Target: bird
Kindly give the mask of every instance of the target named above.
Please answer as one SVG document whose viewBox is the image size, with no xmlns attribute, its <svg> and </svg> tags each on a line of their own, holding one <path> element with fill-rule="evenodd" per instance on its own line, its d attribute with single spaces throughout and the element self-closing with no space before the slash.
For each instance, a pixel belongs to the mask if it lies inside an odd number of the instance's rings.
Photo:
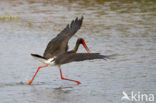
<svg viewBox="0 0 156 103">
<path fill-rule="evenodd" d="M 31 54 L 31 56 L 35 58 L 37 60 L 45 64 L 44 66 L 39 66 L 31 80 L 30 79 L 27 83 L 29 86 L 33 81 L 35 77 L 40 69 L 45 67 L 57 65 L 59 68 L 61 79 L 64 80 L 72 81 L 78 84 L 81 84 L 81 82 L 75 80 L 64 78 L 62 73 L 61 66 L 63 64 L 69 63 L 72 62 L 88 60 L 97 59 L 103 59 L 110 58 L 110 56 L 108 56 L 102 55 L 98 53 L 91 53 L 91 52 L 87 46 L 84 39 L 82 38 L 78 38 L 74 48 L 73 50 L 68 51 L 68 42 L 69 40 L 81 27 L 83 20 L 84 17 L 83 16 L 79 19 L 78 17 L 69 24 L 54 38 L 49 42 L 43 54 L 43 56 L 36 54 Z M 77 53 L 77 51 L 79 47 L 80 44 L 82 44 L 86 50 L 88 52 L 86 53 Z"/>
</svg>

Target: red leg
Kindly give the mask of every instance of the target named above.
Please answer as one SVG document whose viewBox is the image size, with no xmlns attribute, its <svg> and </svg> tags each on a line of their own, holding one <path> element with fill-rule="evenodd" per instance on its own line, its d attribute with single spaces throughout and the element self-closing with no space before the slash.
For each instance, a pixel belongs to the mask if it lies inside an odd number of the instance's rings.
<svg viewBox="0 0 156 103">
<path fill-rule="evenodd" d="M 59 65 L 60 75 L 62 80 L 66 80 L 76 82 L 78 84 L 82 84 L 78 81 L 77 81 L 69 79 L 63 77 L 61 67 Z"/>
<path fill-rule="evenodd" d="M 40 68 L 47 67 L 49 65 L 44 65 L 46 66 L 39 66 L 33 77 L 30 81 L 27 82 L 28 85 L 30 85 L 34 79 Z"/>
</svg>

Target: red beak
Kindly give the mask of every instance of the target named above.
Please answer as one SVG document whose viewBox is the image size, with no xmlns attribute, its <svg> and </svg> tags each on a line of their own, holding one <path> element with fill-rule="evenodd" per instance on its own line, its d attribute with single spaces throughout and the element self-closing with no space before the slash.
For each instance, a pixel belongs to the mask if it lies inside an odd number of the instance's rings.
<svg viewBox="0 0 156 103">
<path fill-rule="evenodd" d="M 91 52 L 87 46 L 84 40 L 83 39 L 82 43 L 84 47 L 88 53 L 92 53 Z"/>
</svg>

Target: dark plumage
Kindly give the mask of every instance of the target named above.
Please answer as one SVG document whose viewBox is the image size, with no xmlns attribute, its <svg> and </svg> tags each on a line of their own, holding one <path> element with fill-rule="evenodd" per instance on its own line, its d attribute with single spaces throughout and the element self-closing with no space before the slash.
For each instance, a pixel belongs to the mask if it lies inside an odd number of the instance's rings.
<svg viewBox="0 0 156 103">
<path fill-rule="evenodd" d="M 76 19 L 72 21 L 70 25 L 69 24 L 63 29 L 65 30 L 63 30 L 54 38 L 48 43 L 47 48 L 46 48 L 43 56 L 48 59 L 49 58 L 54 57 L 52 56 L 57 56 L 61 54 L 66 52 L 68 48 L 68 42 L 71 37 L 79 30 L 82 24 L 83 20 L 83 16 L 82 15 L 81 19 L 76 18 Z"/>
<path fill-rule="evenodd" d="M 37 54 L 31 54 L 31 56 L 39 58 L 46 59 L 46 58 Z"/>
<path fill-rule="evenodd" d="M 33 77 L 27 84 L 31 84 L 34 79 L 36 75 L 40 69 L 41 68 L 49 66 L 58 65 L 60 71 L 60 75 L 62 80 L 67 80 L 75 82 L 78 84 L 81 82 L 70 79 L 68 79 L 63 77 L 61 68 L 61 64 L 64 64 L 76 61 L 80 61 L 96 59 L 107 59 L 111 57 L 111 56 L 100 55 L 99 53 L 90 53 L 90 51 L 87 46 L 83 38 L 79 38 L 77 41 L 75 46 L 73 50 L 69 51 L 68 50 L 68 42 L 71 37 L 79 30 L 82 24 L 83 20 L 83 16 L 82 15 L 81 19 L 76 18 L 76 19 L 72 21 L 70 25 L 69 24 L 53 39 L 49 42 L 47 46 L 43 55 L 44 56 L 41 56 L 37 54 L 31 54 L 34 58 L 47 65 L 42 66 L 39 66 Z M 76 53 L 80 44 L 82 44 L 88 53 Z"/>
<path fill-rule="evenodd" d="M 71 62 L 78 61 L 90 60 L 97 59 L 107 59 L 111 56 L 107 56 L 101 55 L 98 53 L 74 53 L 70 52 L 72 53 L 68 52 L 66 53 L 65 53 L 57 57 L 55 61 L 55 64 L 59 65 Z"/>
</svg>

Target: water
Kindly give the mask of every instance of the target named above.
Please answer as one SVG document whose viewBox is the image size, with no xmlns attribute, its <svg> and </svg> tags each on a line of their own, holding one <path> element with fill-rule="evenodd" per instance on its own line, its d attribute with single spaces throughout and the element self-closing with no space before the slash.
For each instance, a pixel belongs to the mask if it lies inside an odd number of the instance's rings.
<svg viewBox="0 0 156 103">
<path fill-rule="evenodd" d="M 129 95 L 131 91 L 145 93 L 151 93 L 156 95 L 156 33 L 156 11 L 155 6 L 156 2 L 153 0 L 148 1 L 146 0 L 126 1 L 120 0 L 90 0 L 92 1 L 85 0 L 81 1 L 77 0 L 69 0 L 64 2 L 52 0 L 37 1 L 33 0 L 22 0 L 24 1 L 17 0 L 13 1 L 9 0 L 0 1 L 0 18 L 8 15 L 19 18 L 17 20 L 13 19 L 1 19 L 0 26 L 0 63 L 1 61 L 0 70 L 0 99 L 1 103 L 76 103 L 122 103 L 120 102 L 131 103 L 128 101 L 121 101 L 122 91 L 126 91 Z M 57 66 L 44 68 L 40 70 L 32 85 L 26 85 L 27 81 L 31 79 L 38 66 L 42 64 L 32 58 L 29 53 L 43 54 L 45 48 L 49 40 L 54 37 L 69 23 L 78 16 L 80 18 L 83 14 L 84 20 L 82 28 L 77 33 L 69 42 L 70 49 L 72 49 L 78 37 L 83 37 L 86 41 L 88 46 L 92 52 L 98 52 L 105 55 L 114 54 L 118 54 L 117 58 L 105 61 L 101 60 L 87 61 L 62 65 L 62 68 L 64 77 L 70 78 L 75 80 L 79 80 L 82 84 L 78 86 L 74 83 L 66 81 L 60 80 L 59 71 Z M 86 52 L 81 45 L 78 52 Z M 146 103 L 144 100 L 142 103 Z"/>
</svg>

